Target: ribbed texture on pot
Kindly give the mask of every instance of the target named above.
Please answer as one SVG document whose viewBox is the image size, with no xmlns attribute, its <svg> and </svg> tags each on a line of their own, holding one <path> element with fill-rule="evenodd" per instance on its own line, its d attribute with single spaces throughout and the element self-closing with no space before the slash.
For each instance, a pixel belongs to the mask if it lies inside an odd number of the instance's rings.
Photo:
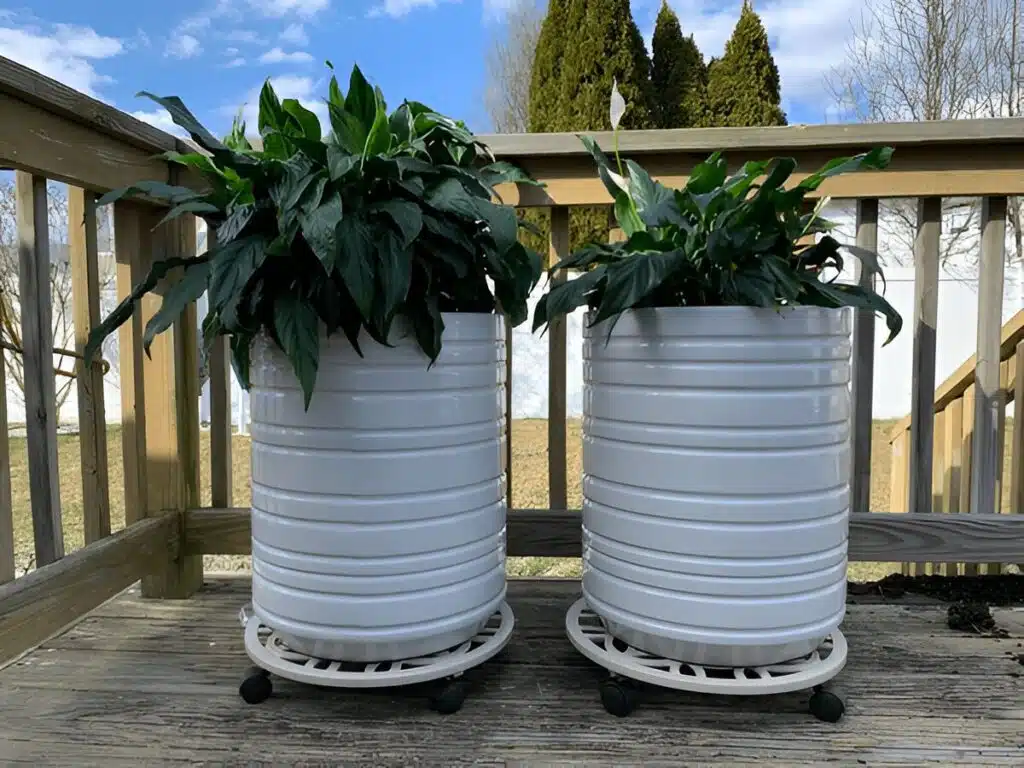
<svg viewBox="0 0 1024 768">
<path fill-rule="evenodd" d="M 263 339 L 254 344 L 251 376 L 253 611 L 298 650 L 323 658 L 364 661 L 406 659 L 441 650 L 472 637 L 501 602 L 505 593 L 504 327 L 499 317 L 482 314 L 446 314 L 442 353 L 432 367 L 410 337 L 393 336 L 391 349 L 362 336 L 360 358 L 341 333 L 321 340 L 320 370 L 309 411 L 305 413 L 297 380 L 282 352 Z"/>
<path fill-rule="evenodd" d="M 738 666 L 769 664 L 809 653 L 844 617 L 849 503 L 851 314 L 844 310 L 796 308 L 783 311 L 724 307 L 640 310 L 622 315 L 608 340 L 608 322 L 584 330 L 584 595 L 616 636 L 651 653 L 700 664 Z"/>
</svg>

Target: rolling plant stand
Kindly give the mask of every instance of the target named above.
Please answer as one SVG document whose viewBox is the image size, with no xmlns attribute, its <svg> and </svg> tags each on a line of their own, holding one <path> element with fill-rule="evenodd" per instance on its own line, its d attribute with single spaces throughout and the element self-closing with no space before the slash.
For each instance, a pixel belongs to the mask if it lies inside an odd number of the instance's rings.
<svg viewBox="0 0 1024 768">
<path fill-rule="evenodd" d="M 461 708 L 468 692 L 468 684 L 461 674 L 493 657 L 509 642 L 514 624 L 514 615 L 508 604 L 503 602 L 479 632 L 469 640 L 454 647 L 426 656 L 395 661 L 351 662 L 316 658 L 291 650 L 277 633 L 264 625 L 252 614 L 250 604 L 242 608 L 239 618 L 243 626 L 246 652 L 255 666 L 249 668 L 239 690 L 241 697 L 249 704 L 260 704 L 272 695 L 271 674 L 310 685 L 334 688 L 383 688 L 435 682 L 439 684 L 430 696 L 430 708 L 442 714 L 453 714 Z"/>
<path fill-rule="evenodd" d="M 611 673 L 600 685 L 601 702 L 608 713 L 621 717 L 629 716 L 638 702 L 640 683 L 699 693 L 752 696 L 784 693 L 804 689 L 814 689 L 809 704 L 810 713 L 822 721 L 836 722 L 842 717 L 845 707 L 841 699 L 823 686 L 841 671 L 847 658 L 847 642 L 837 629 L 814 651 L 805 657 L 769 666 L 732 668 L 708 667 L 662 658 L 632 647 L 609 634 L 599 616 L 589 609 L 584 598 L 580 598 L 569 610 L 565 621 L 569 639 L 578 651 Z"/>
</svg>

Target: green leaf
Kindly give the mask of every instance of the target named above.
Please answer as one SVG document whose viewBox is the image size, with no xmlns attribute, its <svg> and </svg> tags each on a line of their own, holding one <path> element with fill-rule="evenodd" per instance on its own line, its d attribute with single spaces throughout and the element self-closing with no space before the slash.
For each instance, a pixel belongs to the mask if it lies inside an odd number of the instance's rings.
<svg viewBox="0 0 1024 768">
<path fill-rule="evenodd" d="M 268 130 L 275 131 L 281 131 L 284 127 L 286 120 L 286 116 L 281 103 L 272 86 L 269 78 L 264 82 L 259 96 L 258 129 L 261 135 L 265 134 Z"/>
<path fill-rule="evenodd" d="M 237 238 L 252 220 L 256 210 L 255 205 L 241 205 L 234 208 L 221 225 L 217 227 L 217 231 L 216 236 L 219 243 L 225 244 Z"/>
<path fill-rule="evenodd" d="M 332 74 L 329 83 L 329 92 L 328 103 L 344 109 L 345 99 L 336 77 Z"/>
<path fill-rule="evenodd" d="M 399 144 L 407 143 L 411 140 L 414 134 L 414 121 L 409 108 L 407 104 L 401 104 L 392 114 L 389 119 L 389 130 Z"/>
<path fill-rule="evenodd" d="M 673 192 L 663 185 L 653 180 L 641 166 L 631 160 L 627 160 L 626 164 L 629 170 L 628 180 L 629 186 L 629 194 L 635 205 L 635 210 L 641 221 L 648 226 L 654 226 L 669 221 L 675 209 L 675 198 Z"/>
<path fill-rule="evenodd" d="M 503 183 L 525 184 L 540 187 L 547 186 L 542 182 L 538 181 L 517 166 L 505 161 L 500 161 L 489 164 L 480 171 L 483 181 L 491 186 Z"/>
<path fill-rule="evenodd" d="M 423 218 L 420 208 L 414 203 L 397 200 L 392 200 L 373 205 L 373 210 L 385 213 L 395 225 L 402 236 L 402 247 L 408 247 L 422 231 L 423 225 Z"/>
<path fill-rule="evenodd" d="M 856 285 L 822 283 L 809 276 L 803 276 L 805 287 L 804 303 L 835 307 L 847 306 L 866 309 L 883 316 L 886 320 L 889 335 L 882 346 L 888 345 L 898 334 L 902 328 L 902 317 L 882 296 Z"/>
<path fill-rule="evenodd" d="M 306 242 L 323 265 L 328 274 L 334 270 L 338 256 L 337 228 L 343 216 L 342 199 L 337 191 L 332 191 L 316 209 L 300 219 L 301 231 Z"/>
<path fill-rule="evenodd" d="M 304 408 L 308 411 L 316 380 L 319 363 L 319 318 L 309 302 L 289 292 L 280 294 L 274 299 L 273 314 L 274 331 L 282 349 L 289 359 L 304 396 Z"/>
<path fill-rule="evenodd" d="M 445 327 L 439 307 L 438 297 L 433 294 L 427 294 L 422 301 L 417 304 L 412 318 L 415 335 L 420 346 L 427 355 L 432 366 L 441 352 L 443 331 Z"/>
<path fill-rule="evenodd" d="M 630 198 L 627 194 L 620 191 L 618 195 L 615 199 L 614 212 L 616 220 L 627 237 L 631 237 L 633 234 L 646 228 L 644 221 L 640 217 Z"/>
<path fill-rule="evenodd" d="M 358 66 L 354 66 L 350 77 L 349 90 L 345 102 L 345 110 L 356 118 L 363 131 L 363 145 L 377 117 L 378 111 L 377 97 L 374 90 L 366 80 Z"/>
<path fill-rule="evenodd" d="M 363 127 L 359 119 L 344 108 L 332 101 L 327 105 L 334 138 L 338 145 L 349 153 L 361 157 L 365 146 L 368 129 Z"/>
<path fill-rule="evenodd" d="M 307 139 L 313 140 L 319 142 L 322 137 L 322 131 L 319 120 L 316 114 L 302 106 L 300 102 L 296 99 L 285 99 L 282 103 L 282 107 L 284 112 L 293 117 Z"/>
<path fill-rule="evenodd" d="M 380 305 L 380 314 L 384 321 L 381 330 L 386 330 L 393 316 L 408 294 L 411 280 L 411 255 L 396 234 L 387 231 L 379 240 L 377 251 L 379 268 L 377 276 Z"/>
<path fill-rule="evenodd" d="M 339 181 L 343 179 L 355 168 L 359 165 L 361 157 L 359 155 L 353 154 L 338 146 L 330 145 L 327 149 L 327 162 L 331 181 Z"/>
<path fill-rule="evenodd" d="M 390 148 L 391 138 L 387 114 L 384 109 L 383 105 L 379 105 L 376 115 L 369 132 L 363 154 L 364 163 L 367 158 L 387 152 Z"/>
<path fill-rule="evenodd" d="M 219 213 L 220 209 L 216 206 L 200 200 L 192 200 L 177 205 L 170 209 L 160 221 L 152 228 L 154 229 L 186 213 L 196 214 L 211 213 Z"/>
<path fill-rule="evenodd" d="M 113 190 L 101 196 L 95 203 L 95 207 L 102 207 L 126 197 L 142 195 L 166 201 L 173 205 L 192 200 L 203 199 L 205 195 L 186 187 L 177 186 L 155 181 L 140 181 L 136 184 Z"/>
<path fill-rule="evenodd" d="M 151 345 L 156 336 L 169 328 L 188 306 L 199 299 L 207 289 L 207 284 L 210 274 L 210 262 L 201 262 L 186 270 L 183 276 L 164 293 L 160 309 L 151 317 L 146 326 L 143 337 L 144 352 L 149 356 Z"/>
<path fill-rule="evenodd" d="M 336 230 L 338 260 L 337 267 L 346 287 L 364 320 L 368 322 L 371 318 L 377 272 L 374 237 L 366 221 L 357 215 L 350 215 L 342 218 Z"/>
<path fill-rule="evenodd" d="M 851 157 L 837 158 L 832 160 L 816 173 L 810 175 L 798 185 L 802 188 L 808 190 L 816 190 L 827 179 L 840 174 L 867 169 L 874 170 L 881 170 L 889 166 L 894 150 L 890 147 L 882 147 Z"/>
<path fill-rule="evenodd" d="M 231 351 L 231 359 L 233 369 L 241 387 L 247 391 L 250 389 L 251 345 L 254 335 L 237 332 L 231 336 L 229 344 Z"/>
<path fill-rule="evenodd" d="M 550 323 L 555 318 L 565 316 L 579 308 L 588 305 L 590 299 L 608 277 L 604 267 L 585 272 L 571 280 L 552 286 L 548 293 L 541 297 L 535 309 L 532 330 L 534 332 Z"/>
<path fill-rule="evenodd" d="M 602 299 L 592 326 L 635 306 L 661 285 L 670 273 L 680 266 L 681 254 L 677 252 L 664 253 L 656 252 L 639 252 L 606 268 L 607 280 Z"/>
<path fill-rule="evenodd" d="M 170 115 L 174 123 L 189 133 L 192 139 L 204 149 L 211 152 L 226 150 L 226 146 L 210 133 L 185 106 L 181 99 L 175 96 L 167 97 L 159 97 L 149 92 L 141 91 L 136 96 L 148 98 L 162 106 Z"/>
<path fill-rule="evenodd" d="M 106 338 L 132 317 L 136 303 L 146 294 L 153 290 L 168 272 L 178 267 L 190 268 L 209 261 L 208 253 L 194 258 L 174 257 L 154 262 L 146 277 L 134 287 L 129 295 L 97 326 L 91 331 L 83 353 L 86 363 L 91 363 L 94 356 Z"/>
<path fill-rule="evenodd" d="M 213 251 L 208 253 L 211 263 L 211 269 L 209 279 L 209 301 L 211 309 L 219 311 L 232 299 L 237 299 L 266 257 L 268 244 L 262 235 L 251 235 L 216 247 Z"/>
</svg>

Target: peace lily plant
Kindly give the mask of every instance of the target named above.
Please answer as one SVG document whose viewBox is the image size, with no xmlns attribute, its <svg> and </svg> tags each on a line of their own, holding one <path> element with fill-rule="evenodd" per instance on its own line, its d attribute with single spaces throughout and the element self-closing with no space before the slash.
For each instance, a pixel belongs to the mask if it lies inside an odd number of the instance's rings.
<svg viewBox="0 0 1024 768">
<path fill-rule="evenodd" d="M 222 142 L 205 129 L 178 98 L 141 94 L 159 103 L 204 152 L 163 154 L 166 161 L 199 171 L 209 188 L 200 191 L 153 181 L 109 192 L 96 205 L 141 193 L 170 203 L 164 222 L 182 215 L 202 215 L 217 234 L 208 252 L 196 257 L 173 258 L 155 263 L 147 276 L 92 334 L 85 353 L 91 357 L 104 338 L 130 318 L 134 305 L 175 269 L 183 275 L 164 292 L 162 307 L 145 326 L 144 343 L 147 351 L 155 336 L 168 328 L 187 306 L 208 291 L 209 311 L 202 329 L 206 349 L 217 336 L 229 335 L 234 369 L 243 387 L 250 386 L 250 343 L 262 331 L 288 356 L 309 405 L 318 372 L 321 325 L 328 336 L 341 329 L 358 352 L 360 330 L 385 345 L 396 320 L 408 326 L 431 363 L 441 351 L 445 312 L 494 312 L 499 305 L 516 326 L 527 318 L 527 297 L 541 275 L 541 257 L 517 241 L 519 223 L 514 208 L 494 202 L 496 183 L 533 181 L 508 163 L 500 162 L 463 125 L 415 101 L 405 101 L 389 115 L 383 94 L 354 66 L 346 95 L 332 75 L 326 104 L 331 125 L 325 137 L 318 116 L 294 99 L 279 99 L 268 80 L 260 93 L 258 127 L 263 147 L 255 148 L 245 136 L 246 125 L 238 119 Z"/>
<path fill-rule="evenodd" d="M 684 187 L 674 190 L 654 180 L 637 162 L 620 157 L 618 129 L 626 104 L 615 87 L 610 102 L 616 154 L 612 162 L 591 137 L 581 136 L 611 197 L 624 242 L 587 244 L 551 267 L 578 273 L 550 286 L 535 310 L 534 330 L 582 306 L 589 310 L 583 331 L 584 431 L 583 448 L 583 599 L 613 637 L 656 657 L 715 667 L 764 667 L 806 657 L 832 636 L 836 654 L 846 654 L 837 632 L 844 616 L 850 505 L 850 368 L 852 307 L 883 315 L 892 341 L 902 326 L 900 314 L 872 287 L 839 283 L 844 251 L 857 257 L 869 274 L 881 274 L 877 254 L 835 240 L 832 223 L 821 217 L 825 199 L 808 211 L 808 198 L 828 179 L 847 172 L 885 169 L 893 152 L 888 147 L 834 160 L 794 184 L 795 160 L 786 157 L 747 162 L 732 174 L 718 151 L 694 167 Z M 624 715 L 631 697 L 612 678 L 601 695 L 610 711 Z M 822 692 L 811 699 L 812 712 L 826 719 L 837 717 L 835 703 Z"/>
<path fill-rule="evenodd" d="M 595 160 L 600 177 L 614 201 L 615 219 L 627 238 L 624 242 L 586 245 L 551 267 L 549 275 L 561 270 L 579 270 L 577 277 L 555 285 L 539 300 L 533 320 L 534 331 L 584 305 L 592 309 L 591 325 L 615 318 L 628 309 L 645 307 L 746 306 L 772 308 L 801 305 L 866 308 L 885 316 L 889 332 L 886 345 L 901 331 L 902 318 L 883 296 L 868 287 L 836 282 L 844 266 L 843 249 L 859 259 L 864 269 L 883 278 L 876 253 L 857 246 L 838 242 L 831 234 L 836 225 L 820 215 L 829 198 L 821 198 L 811 212 L 806 212 L 807 197 L 829 178 L 854 171 L 885 169 L 894 151 L 886 146 L 856 156 L 836 158 L 795 185 L 784 186 L 798 166 L 792 157 L 746 162 L 738 172 L 729 175 L 725 157 L 718 151 L 693 168 L 683 189 L 673 190 L 654 180 L 635 160 L 622 161 L 618 149 L 619 125 L 627 107 L 615 84 L 612 91 L 610 117 L 614 133 L 616 169 L 591 137 L 578 136 Z"/>
</svg>

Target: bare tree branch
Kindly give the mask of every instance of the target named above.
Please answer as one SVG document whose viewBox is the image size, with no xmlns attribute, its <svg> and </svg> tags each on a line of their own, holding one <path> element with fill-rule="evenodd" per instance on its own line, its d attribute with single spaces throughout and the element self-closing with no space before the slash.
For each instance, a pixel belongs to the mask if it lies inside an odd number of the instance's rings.
<svg viewBox="0 0 1024 768">
<path fill-rule="evenodd" d="M 484 100 L 495 131 L 503 133 L 522 133 L 528 130 L 529 91 L 534 53 L 544 16 L 544 11 L 536 0 L 518 0 L 508 11 L 506 17 L 496 29 L 495 34 L 489 45 L 486 58 L 486 80 Z"/>
<path fill-rule="evenodd" d="M 867 0 L 847 50 L 844 63 L 832 71 L 825 81 L 841 116 L 870 122 L 957 119 L 1019 115 L 1024 98 L 1022 82 L 1021 0 Z M 944 200 L 942 262 L 954 272 L 956 263 L 977 263 L 978 200 L 948 199 Z M 912 252 L 917 210 L 913 201 L 895 200 L 882 203 L 882 231 Z M 1015 247 L 1009 257 L 1024 258 L 1021 200 L 1010 199 L 1009 216 Z"/>
</svg>

